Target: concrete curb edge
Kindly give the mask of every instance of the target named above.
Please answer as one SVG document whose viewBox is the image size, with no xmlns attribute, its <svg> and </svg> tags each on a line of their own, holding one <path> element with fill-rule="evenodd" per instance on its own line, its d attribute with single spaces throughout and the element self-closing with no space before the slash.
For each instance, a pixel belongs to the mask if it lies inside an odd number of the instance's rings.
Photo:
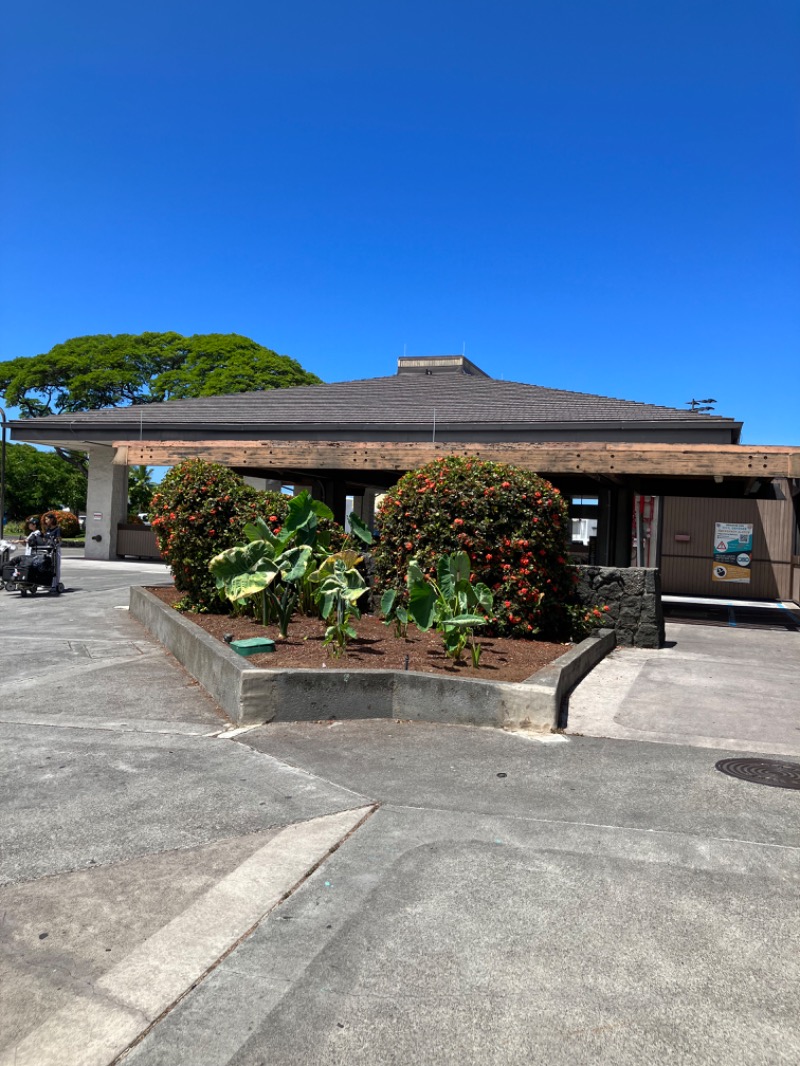
<svg viewBox="0 0 800 1066">
<path fill-rule="evenodd" d="M 562 701 L 575 686 L 617 644 L 612 630 L 600 630 L 524 682 L 497 682 L 472 679 L 455 679 L 415 672 L 349 670 L 345 667 L 298 670 L 252 668 L 238 655 L 195 625 L 143 587 L 130 587 L 130 613 L 187 669 L 237 725 L 278 721 L 310 721 L 325 719 L 395 718 L 513 728 L 547 732 L 557 729 Z"/>
</svg>

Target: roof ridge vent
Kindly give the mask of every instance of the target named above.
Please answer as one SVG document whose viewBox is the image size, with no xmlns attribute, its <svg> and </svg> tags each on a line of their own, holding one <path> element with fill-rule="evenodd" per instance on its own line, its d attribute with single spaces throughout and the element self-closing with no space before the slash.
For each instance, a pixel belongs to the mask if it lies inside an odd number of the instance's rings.
<svg viewBox="0 0 800 1066">
<path fill-rule="evenodd" d="M 445 373 L 458 373 L 470 376 L 490 379 L 490 375 L 487 374 L 463 355 L 405 356 L 398 357 L 398 375 L 412 374 L 426 376 L 439 376 Z"/>
</svg>

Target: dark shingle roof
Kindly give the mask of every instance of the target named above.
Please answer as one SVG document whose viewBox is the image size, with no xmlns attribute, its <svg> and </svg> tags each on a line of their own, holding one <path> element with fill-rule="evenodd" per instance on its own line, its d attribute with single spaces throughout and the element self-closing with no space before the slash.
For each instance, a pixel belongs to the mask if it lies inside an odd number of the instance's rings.
<svg viewBox="0 0 800 1066">
<path fill-rule="evenodd" d="M 129 429 L 147 426 L 151 433 L 157 425 L 174 427 L 264 427 L 271 432 L 281 427 L 423 427 L 431 424 L 434 407 L 437 425 L 444 427 L 570 423 L 688 423 L 700 425 L 736 424 L 732 419 L 662 406 L 539 386 L 454 373 L 431 377 L 403 374 L 385 377 L 204 398 L 47 417 L 35 420 L 38 428 L 57 428 L 69 421 L 74 431 L 89 427 Z"/>
</svg>

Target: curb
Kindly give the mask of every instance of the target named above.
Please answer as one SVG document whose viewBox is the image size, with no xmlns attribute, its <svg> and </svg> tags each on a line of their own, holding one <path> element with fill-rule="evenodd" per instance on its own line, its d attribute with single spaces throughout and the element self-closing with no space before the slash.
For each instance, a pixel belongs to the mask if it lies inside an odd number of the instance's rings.
<svg viewBox="0 0 800 1066">
<path fill-rule="evenodd" d="M 250 667 L 242 658 L 144 588 L 133 586 L 130 590 L 130 612 L 187 670 L 238 725 L 284 721 L 312 721 L 323 719 L 397 718 L 550 732 L 558 727 L 561 704 L 568 693 L 617 644 L 613 630 L 600 630 L 524 682 L 501 682 L 448 678 L 416 672 L 333 669 L 263 669 Z"/>
</svg>

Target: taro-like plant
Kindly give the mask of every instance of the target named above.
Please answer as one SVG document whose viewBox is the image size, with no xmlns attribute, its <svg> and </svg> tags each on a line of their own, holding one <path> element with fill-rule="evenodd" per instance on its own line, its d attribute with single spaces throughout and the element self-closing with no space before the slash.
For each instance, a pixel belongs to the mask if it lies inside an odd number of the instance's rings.
<svg viewBox="0 0 800 1066">
<path fill-rule="evenodd" d="M 228 549 L 214 557 L 209 565 L 218 589 L 229 599 L 234 602 L 258 595 L 261 599 L 262 624 L 277 623 L 281 637 L 287 637 L 289 623 L 297 602 L 298 592 L 296 583 L 305 572 L 312 549 L 306 545 L 285 548 L 269 530 L 261 518 L 245 527 L 245 532 L 250 538 L 250 544 Z"/>
<path fill-rule="evenodd" d="M 441 633 L 446 654 L 456 662 L 461 660 L 465 647 L 469 644 L 473 665 L 478 668 L 482 647 L 474 640 L 474 629 L 487 623 L 493 610 L 493 598 L 491 590 L 483 583 L 472 583 L 470 561 L 466 552 L 460 551 L 440 558 L 436 566 L 437 580 L 427 579 L 415 559 L 409 563 L 407 576 L 408 592 L 408 614 L 419 630 L 426 631 L 434 627 Z"/>
<path fill-rule="evenodd" d="M 384 592 L 380 602 L 380 610 L 383 617 L 383 625 L 394 625 L 395 634 L 398 638 L 405 638 L 407 634 L 407 628 L 409 617 L 407 608 L 398 602 L 398 593 L 396 589 L 390 589 Z"/>
<path fill-rule="evenodd" d="M 349 560 L 341 557 L 348 553 L 344 552 L 338 557 L 329 557 L 318 571 L 319 580 L 317 597 L 321 616 L 328 624 L 323 642 L 337 659 L 345 653 L 348 641 L 358 636 L 352 621 L 361 617 L 357 602 L 365 592 L 366 584 L 363 577 L 356 568 L 356 562 L 360 560 L 356 552 L 349 553 L 353 558 Z"/>
</svg>

